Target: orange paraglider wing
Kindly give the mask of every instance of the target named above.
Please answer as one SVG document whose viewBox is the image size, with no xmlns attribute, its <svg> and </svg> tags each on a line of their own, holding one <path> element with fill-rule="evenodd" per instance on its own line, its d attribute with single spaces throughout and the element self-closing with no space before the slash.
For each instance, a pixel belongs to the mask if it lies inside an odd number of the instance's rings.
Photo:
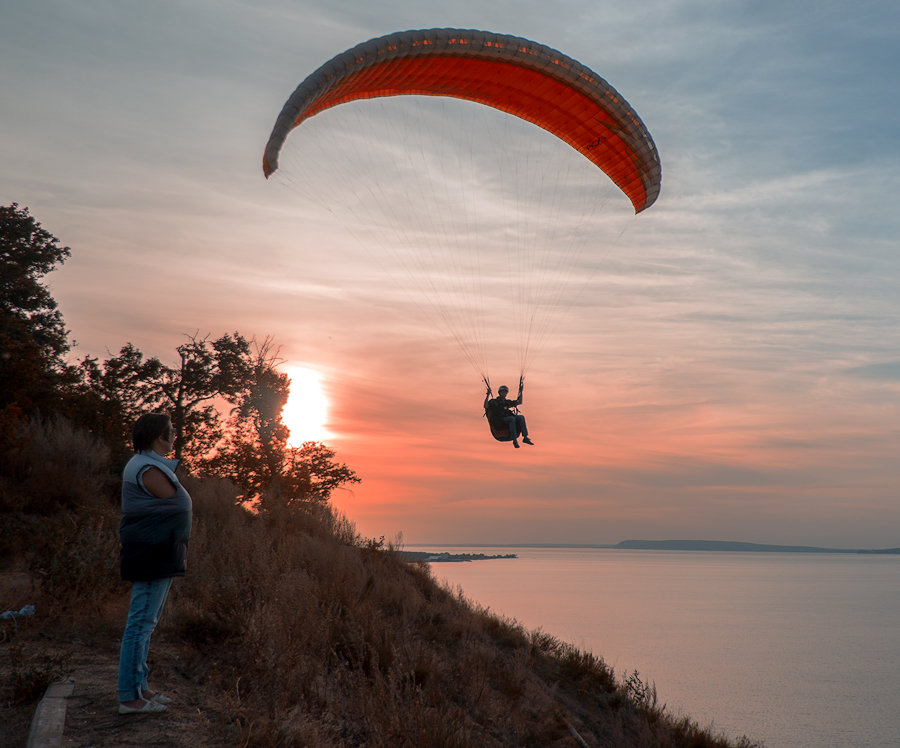
<svg viewBox="0 0 900 748">
<path fill-rule="evenodd" d="M 478 102 L 527 120 L 560 138 L 602 169 L 627 196 L 638 213 L 653 204 L 659 194 L 661 173 L 659 156 L 648 130 L 624 98 L 602 78 L 580 63 L 549 47 L 518 37 L 474 30 L 434 29 L 401 32 L 370 40 L 338 55 L 307 77 L 284 104 L 266 146 L 263 167 L 266 178 L 278 168 L 278 155 L 290 131 L 315 114 L 346 102 L 368 98 L 403 95 L 447 96 Z"/>
</svg>

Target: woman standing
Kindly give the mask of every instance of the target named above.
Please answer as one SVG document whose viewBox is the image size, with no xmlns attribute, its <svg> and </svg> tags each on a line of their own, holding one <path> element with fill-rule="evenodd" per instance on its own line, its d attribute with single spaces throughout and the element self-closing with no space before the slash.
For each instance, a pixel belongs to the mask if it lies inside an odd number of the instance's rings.
<svg viewBox="0 0 900 748">
<path fill-rule="evenodd" d="M 166 458 L 174 446 L 174 431 L 169 416 L 159 413 L 146 413 L 139 418 L 133 429 L 134 455 L 125 466 L 122 485 L 122 518 L 120 526 L 122 579 L 132 582 L 131 601 L 121 646 L 118 681 L 119 714 L 163 712 L 170 700 L 163 694 L 149 690 L 147 660 L 150 638 L 158 622 L 174 577 L 185 575 L 187 548 L 191 528 L 192 506 L 190 495 L 175 476 L 177 461 Z"/>
</svg>

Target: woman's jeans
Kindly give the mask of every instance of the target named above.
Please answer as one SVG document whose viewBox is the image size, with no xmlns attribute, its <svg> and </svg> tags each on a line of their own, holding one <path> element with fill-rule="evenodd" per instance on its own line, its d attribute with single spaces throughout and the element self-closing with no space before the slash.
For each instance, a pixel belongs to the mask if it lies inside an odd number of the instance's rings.
<svg viewBox="0 0 900 748">
<path fill-rule="evenodd" d="M 130 607 L 121 645 L 118 681 L 118 697 L 120 702 L 126 702 L 142 698 L 142 692 L 148 690 L 147 676 L 148 672 L 147 661 L 150 639 L 159 619 L 172 583 L 172 577 L 157 580 L 133 582 Z"/>
</svg>

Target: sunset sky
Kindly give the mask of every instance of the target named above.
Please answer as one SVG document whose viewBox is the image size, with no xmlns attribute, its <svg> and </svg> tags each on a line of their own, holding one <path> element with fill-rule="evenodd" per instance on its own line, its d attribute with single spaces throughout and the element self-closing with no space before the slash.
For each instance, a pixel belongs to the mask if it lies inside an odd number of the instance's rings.
<svg viewBox="0 0 900 748">
<path fill-rule="evenodd" d="M 325 440 L 364 482 L 333 497 L 363 535 L 419 544 L 613 543 L 628 538 L 694 538 L 871 548 L 900 546 L 900 13 L 896 0 L 714 2 L 707 0 L 509 2 L 406 0 L 11 1 L 0 14 L 0 205 L 16 201 L 73 251 L 70 259 L 46 279 L 76 343 L 72 356 L 115 354 L 126 341 L 168 361 L 186 334 L 273 336 L 287 364 L 317 373 L 328 402 Z M 325 113 L 292 133 L 300 152 L 267 182 L 261 171 L 263 147 L 286 97 L 318 65 L 361 41 L 397 30 L 447 26 L 516 34 L 556 48 L 595 70 L 628 99 L 652 134 L 662 158 L 663 182 L 658 203 L 638 216 L 622 216 L 621 195 L 604 193 L 604 210 L 585 219 L 576 200 L 564 199 L 547 225 L 584 228 L 564 301 L 548 312 L 549 333 L 537 343 L 527 373 L 525 413 L 536 445 L 517 450 L 491 439 L 482 416 L 483 384 L 445 328 L 436 322 L 415 281 L 390 257 L 395 243 L 374 229 L 372 214 L 333 206 L 334 195 L 356 194 L 379 182 L 381 206 L 397 222 L 428 208 L 395 168 L 408 128 L 426 131 L 421 147 L 427 164 L 438 135 L 425 120 L 410 125 L 406 108 L 381 107 L 333 120 Z M 447 126 L 478 166 L 518 148 L 553 163 L 565 161 L 551 135 L 519 127 L 508 137 L 464 132 L 465 109 L 451 105 L 429 114 Z M 490 294 L 486 301 L 492 384 L 515 384 L 519 374 L 506 307 Z M 478 210 L 503 222 L 504 208 L 479 193 Z M 486 258 L 495 241 L 481 237 L 468 258 Z M 537 244 L 553 242 L 538 219 Z M 425 177 L 455 185 L 444 171 Z"/>
</svg>

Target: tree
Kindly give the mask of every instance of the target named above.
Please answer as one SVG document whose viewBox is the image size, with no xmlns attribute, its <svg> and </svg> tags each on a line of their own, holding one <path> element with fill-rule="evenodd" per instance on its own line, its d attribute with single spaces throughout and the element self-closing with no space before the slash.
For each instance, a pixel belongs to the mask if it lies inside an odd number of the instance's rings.
<svg viewBox="0 0 900 748">
<path fill-rule="evenodd" d="M 111 446 L 115 462 L 124 464 L 131 452 L 130 446 L 133 426 L 139 416 L 145 411 L 161 409 L 160 399 L 153 384 L 160 376 L 162 365 L 158 359 L 146 359 L 136 347 L 128 342 L 117 356 L 109 358 L 101 365 L 98 359 L 88 356 L 78 363 L 79 381 L 69 394 L 69 412 L 82 427 L 102 438 Z"/>
<path fill-rule="evenodd" d="M 227 334 L 211 342 L 207 337 L 198 340 L 197 335 L 189 336 L 188 341 L 176 348 L 180 361 L 177 367 L 163 367 L 159 384 L 163 402 L 169 406 L 176 435 L 176 458 L 188 457 L 192 461 L 197 460 L 220 439 L 219 418 L 213 399 L 220 397 L 231 401 L 246 387 L 250 372 L 248 368 L 250 343 L 236 332 L 233 336 Z"/>
<path fill-rule="evenodd" d="M 142 412 L 151 411 L 169 412 L 176 435 L 175 456 L 192 464 L 201 459 L 222 437 L 221 419 L 215 401 L 220 398 L 231 401 L 247 389 L 250 343 L 238 333 L 224 335 L 214 340 L 194 334 L 176 348 L 178 364 L 168 367 L 156 357 L 145 358 L 144 354 L 129 342 L 117 354 L 100 364 L 95 359 L 85 358 L 80 365 L 83 398 L 94 403 L 94 428 L 101 430 L 110 438 L 129 441 L 133 423 Z"/>
<path fill-rule="evenodd" d="M 282 478 L 282 485 L 286 495 L 309 501 L 328 502 L 333 491 L 349 483 L 360 483 L 361 480 L 356 473 L 344 464 L 335 462 L 335 452 L 321 442 L 307 441 L 299 448 L 287 448 Z"/>
<path fill-rule="evenodd" d="M 326 503 L 334 490 L 348 483 L 357 483 L 361 480 L 350 468 L 334 461 L 335 453 L 323 444 L 309 441 L 298 448 L 287 446 L 289 431 L 282 419 L 282 411 L 289 394 L 289 378 L 275 368 L 281 361 L 270 337 L 257 346 L 247 387 L 239 396 L 229 422 L 228 434 L 214 456 L 204 462 L 204 470 L 226 477 L 242 488 L 241 500 L 247 502 L 258 501 L 263 511 L 276 503 L 286 505 L 308 502 Z"/>
<path fill-rule="evenodd" d="M 72 374 L 64 358 L 70 347 L 63 319 L 56 302 L 40 279 L 70 256 L 71 250 L 59 244 L 59 240 L 41 227 L 25 208 L 19 209 L 17 202 L 0 207 L 0 383 L 0 411 L 15 409 L 28 416 L 55 413 L 60 407 L 60 388 Z"/>
</svg>

